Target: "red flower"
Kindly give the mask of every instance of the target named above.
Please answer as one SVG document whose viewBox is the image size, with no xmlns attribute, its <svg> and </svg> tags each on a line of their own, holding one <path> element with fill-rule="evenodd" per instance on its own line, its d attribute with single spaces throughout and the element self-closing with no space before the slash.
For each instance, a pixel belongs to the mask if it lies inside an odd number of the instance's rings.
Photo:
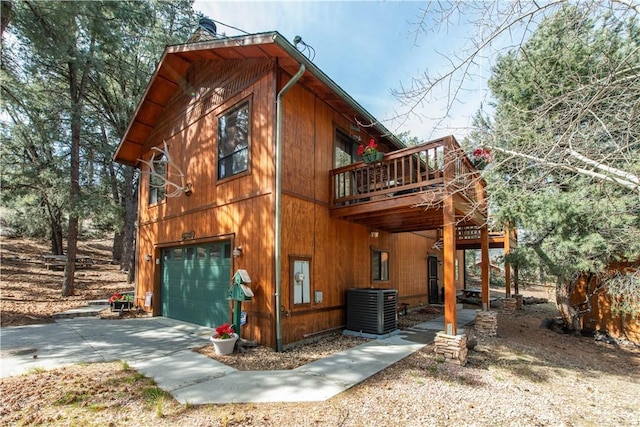
<svg viewBox="0 0 640 427">
<path fill-rule="evenodd" d="M 362 144 L 358 147 L 358 151 L 357 152 L 359 156 L 361 156 L 366 153 L 367 154 L 372 154 L 376 152 L 377 152 L 378 145 L 377 144 L 374 139 L 370 139 L 369 143 L 365 146 Z"/>
<path fill-rule="evenodd" d="M 228 339 L 232 337 L 232 335 L 234 332 L 233 325 L 227 323 L 222 325 L 215 328 L 215 331 L 214 338 L 224 339 Z"/>
<path fill-rule="evenodd" d="M 123 301 L 128 302 L 132 300 L 132 298 L 130 294 L 123 295 L 116 292 L 108 299 L 108 303 L 111 304 L 116 301 Z"/>
<path fill-rule="evenodd" d="M 481 160 L 487 163 L 491 162 L 493 156 L 490 150 L 486 148 L 476 148 L 472 153 L 472 160 L 480 161 Z"/>
</svg>

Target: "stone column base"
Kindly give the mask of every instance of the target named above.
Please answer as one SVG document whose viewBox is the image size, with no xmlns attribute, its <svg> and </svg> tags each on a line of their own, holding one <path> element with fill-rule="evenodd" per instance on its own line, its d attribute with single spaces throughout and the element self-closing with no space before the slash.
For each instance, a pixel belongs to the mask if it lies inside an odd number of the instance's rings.
<svg viewBox="0 0 640 427">
<path fill-rule="evenodd" d="M 514 314 L 516 310 L 517 302 L 515 298 L 504 298 L 501 300 L 502 304 L 502 312 L 506 314 Z"/>
<path fill-rule="evenodd" d="M 444 361 L 462 366 L 466 365 L 468 352 L 467 345 L 467 334 L 459 335 L 448 335 L 443 331 L 439 331 L 436 335 L 434 342 L 435 346 L 436 360 L 440 361 Z"/>
<path fill-rule="evenodd" d="M 516 302 L 516 309 L 518 310 L 522 310 L 524 309 L 523 300 L 523 295 L 521 294 L 516 294 L 512 297 L 515 298 Z"/>
<path fill-rule="evenodd" d="M 474 330 L 479 334 L 487 336 L 497 336 L 497 312 L 477 310 Z"/>
</svg>

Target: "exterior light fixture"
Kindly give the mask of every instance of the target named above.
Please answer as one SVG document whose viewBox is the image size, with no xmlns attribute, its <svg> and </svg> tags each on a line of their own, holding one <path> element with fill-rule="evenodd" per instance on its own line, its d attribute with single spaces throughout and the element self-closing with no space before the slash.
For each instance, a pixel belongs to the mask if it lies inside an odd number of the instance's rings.
<svg viewBox="0 0 640 427">
<path fill-rule="evenodd" d="M 232 252 L 233 257 L 237 257 L 241 255 L 242 255 L 243 251 L 242 246 L 238 246 L 234 248 Z"/>
</svg>

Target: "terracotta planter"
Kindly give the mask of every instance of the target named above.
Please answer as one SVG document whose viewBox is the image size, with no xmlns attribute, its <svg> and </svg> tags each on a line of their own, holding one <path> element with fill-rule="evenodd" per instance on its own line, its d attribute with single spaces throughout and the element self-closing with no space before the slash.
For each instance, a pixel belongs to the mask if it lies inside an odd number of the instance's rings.
<svg viewBox="0 0 640 427">
<path fill-rule="evenodd" d="M 380 152 L 376 152 L 374 153 L 366 153 L 362 155 L 362 161 L 368 164 L 375 163 L 382 161 L 383 157 L 384 157 L 384 153 Z"/>
<path fill-rule="evenodd" d="M 234 333 L 231 338 L 226 339 L 214 338 L 213 336 L 209 339 L 212 341 L 214 348 L 216 354 L 220 355 L 224 355 L 233 353 L 235 346 L 236 342 L 239 338 L 238 334 Z"/>
</svg>

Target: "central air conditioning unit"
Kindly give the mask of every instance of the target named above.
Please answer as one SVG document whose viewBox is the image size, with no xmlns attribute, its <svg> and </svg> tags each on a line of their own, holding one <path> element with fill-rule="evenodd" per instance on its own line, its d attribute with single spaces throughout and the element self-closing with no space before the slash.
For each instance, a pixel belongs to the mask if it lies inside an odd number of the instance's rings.
<svg viewBox="0 0 640 427">
<path fill-rule="evenodd" d="M 347 318 L 346 330 L 370 334 L 380 335 L 389 333 L 397 329 L 397 298 L 398 290 L 392 289 L 351 288 L 347 290 L 346 296 Z"/>
</svg>

